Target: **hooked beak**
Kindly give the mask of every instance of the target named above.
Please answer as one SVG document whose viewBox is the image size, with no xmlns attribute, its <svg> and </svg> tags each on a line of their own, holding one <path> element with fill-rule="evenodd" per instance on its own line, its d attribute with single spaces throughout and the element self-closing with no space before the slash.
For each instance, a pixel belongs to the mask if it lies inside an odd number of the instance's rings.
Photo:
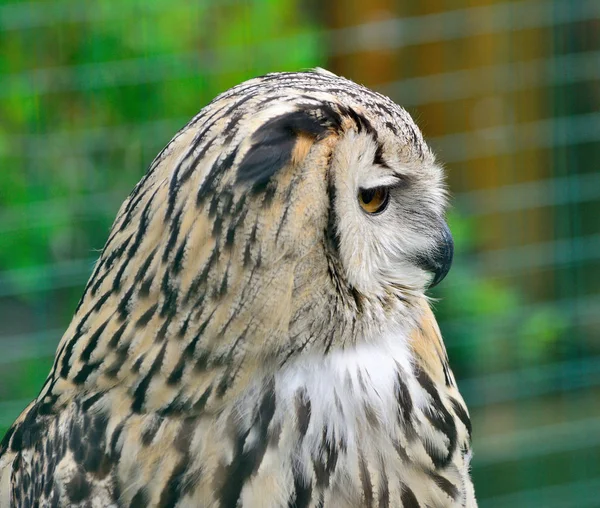
<svg viewBox="0 0 600 508">
<path fill-rule="evenodd" d="M 445 277 L 449 271 L 452 264 L 454 248 L 453 238 L 447 224 L 443 221 L 440 238 L 437 246 L 432 252 L 425 256 L 418 257 L 416 261 L 419 267 L 433 274 L 434 276 L 429 286 L 431 288 L 440 283 Z"/>
</svg>

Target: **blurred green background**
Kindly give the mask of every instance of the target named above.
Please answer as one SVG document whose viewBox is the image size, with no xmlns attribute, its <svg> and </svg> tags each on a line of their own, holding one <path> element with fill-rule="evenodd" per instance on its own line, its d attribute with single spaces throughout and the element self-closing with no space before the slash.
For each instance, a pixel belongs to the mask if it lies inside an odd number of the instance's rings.
<svg viewBox="0 0 600 508">
<path fill-rule="evenodd" d="M 446 166 L 454 204 L 450 218 L 457 250 L 453 269 L 436 293 L 436 309 L 459 385 L 469 405 L 474 423 L 474 478 L 481 507 L 600 507 L 600 44 L 600 3 L 596 0 L 455 1 L 447 2 L 257 0 L 97 0 L 93 2 L 59 1 L 0 3 L 0 436 L 39 389 L 118 208 L 156 154 L 185 123 L 216 94 L 249 77 L 276 70 L 293 70 L 321 66 L 385 93 L 409 110 Z"/>
</svg>

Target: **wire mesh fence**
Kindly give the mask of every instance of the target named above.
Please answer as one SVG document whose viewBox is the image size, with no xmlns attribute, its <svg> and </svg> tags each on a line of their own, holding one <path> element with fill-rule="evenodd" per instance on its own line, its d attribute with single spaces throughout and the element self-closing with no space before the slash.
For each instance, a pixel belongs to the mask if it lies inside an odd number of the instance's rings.
<svg viewBox="0 0 600 508">
<path fill-rule="evenodd" d="M 600 311 L 600 113 L 600 5 L 597 1 L 535 0 L 456 2 L 451 11 L 444 1 L 398 4 L 385 0 L 370 3 L 239 0 L 190 2 L 157 0 L 153 2 L 104 0 L 89 4 L 67 1 L 0 3 L 0 323 L 0 435 L 40 388 L 118 207 L 158 151 L 210 98 L 241 80 L 266 72 L 323 66 L 386 93 L 412 113 L 447 169 L 453 204 L 450 220 L 457 246 L 454 268 L 437 292 L 436 310 L 459 384 L 471 410 L 475 431 L 473 473 L 481 507 L 600 507 Z"/>
</svg>

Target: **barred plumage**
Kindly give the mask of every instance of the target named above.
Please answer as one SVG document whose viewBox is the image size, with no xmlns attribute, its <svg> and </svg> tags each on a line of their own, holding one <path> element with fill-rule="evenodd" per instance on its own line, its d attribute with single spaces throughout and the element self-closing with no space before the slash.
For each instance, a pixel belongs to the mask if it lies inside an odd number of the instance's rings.
<svg viewBox="0 0 600 508">
<path fill-rule="evenodd" d="M 444 221 L 445 197 L 442 172 L 409 115 L 389 99 L 328 72 L 273 73 L 244 83 L 217 97 L 172 139 L 122 206 L 71 323 L 59 344 L 54 365 L 41 391 L 9 431 L 0 448 L 0 506 L 121 506 L 236 507 L 476 506 L 469 474 L 470 428 L 468 413 L 457 389 L 438 328 L 423 291 L 446 274 L 451 258 L 451 238 Z M 358 202 L 373 199 L 376 188 L 384 197 L 375 213 Z"/>
</svg>

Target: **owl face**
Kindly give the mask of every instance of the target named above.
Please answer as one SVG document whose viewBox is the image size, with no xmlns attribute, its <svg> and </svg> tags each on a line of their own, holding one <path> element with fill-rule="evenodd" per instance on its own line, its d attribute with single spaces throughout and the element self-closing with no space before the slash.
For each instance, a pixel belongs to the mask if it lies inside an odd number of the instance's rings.
<svg viewBox="0 0 600 508">
<path fill-rule="evenodd" d="M 438 283 L 450 268 L 453 250 L 452 238 L 444 219 L 446 201 L 442 171 L 409 115 L 390 100 L 348 81 L 328 74 L 303 73 L 289 75 L 286 87 L 278 83 L 269 102 L 249 114 L 241 131 L 252 134 L 232 140 L 241 148 L 236 160 L 236 187 L 246 193 L 251 210 L 256 214 L 248 223 L 257 223 L 262 266 L 269 267 L 268 279 L 290 280 L 288 323 L 320 322 L 333 315 L 352 330 L 351 335 L 373 335 L 364 330 L 387 320 L 405 316 L 401 311 L 421 298 L 427 286 Z M 242 95 L 252 89 L 251 81 L 228 93 Z M 277 285 L 274 307 L 279 309 L 282 296 Z M 310 85 L 314 82 L 321 86 L 318 91 Z"/>
<path fill-rule="evenodd" d="M 250 138 L 240 142 L 248 148 L 238 167 L 238 182 L 250 185 L 262 206 L 262 212 L 278 223 L 276 252 L 304 252 L 309 244 L 329 260 L 329 270 L 335 272 L 334 283 L 347 287 L 352 294 L 380 300 L 391 293 L 402 298 L 422 296 L 426 286 L 436 284 L 445 276 L 451 265 L 453 250 L 452 238 L 444 219 L 446 199 L 442 172 L 409 115 L 388 99 L 335 76 L 347 86 L 344 90 L 336 89 L 336 93 L 321 91 L 309 97 L 293 98 L 298 89 L 278 89 L 279 99 L 252 118 L 259 126 Z M 313 262 L 326 266 L 322 259 Z"/>
<path fill-rule="evenodd" d="M 403 142 L 381 126 L 376 137 L 372 132 L 348 130 L 343 135 L 335 148 L 331 169 L 337 196 L 333 204 L 338 226 L 339 253 L 348 283 L 364 294 L 380 297 L 392 288 L 405 293 L 421 294 L 428 284 L 438 283 L 448 271 L 452 258 L 452 239 L 444 219 L 445 196 L 441 170 L 429 155 L 421 160 L 405 156 Z"/>
</svg>

